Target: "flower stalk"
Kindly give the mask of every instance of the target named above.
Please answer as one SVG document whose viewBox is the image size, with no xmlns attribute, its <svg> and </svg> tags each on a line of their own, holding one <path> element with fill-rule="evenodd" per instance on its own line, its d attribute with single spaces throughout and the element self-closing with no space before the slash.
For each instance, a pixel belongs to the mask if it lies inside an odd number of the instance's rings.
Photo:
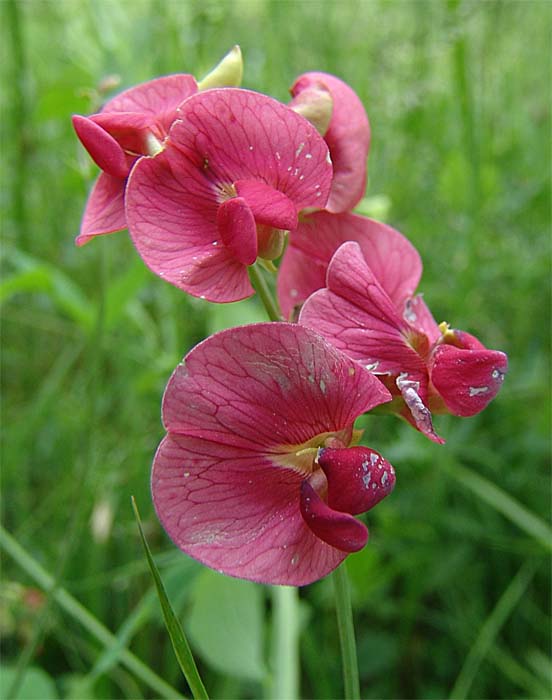
<svg viewBox="0 0 552 700">
<path fill-rule="evenodd" d="M 349 583 L 345 561 L 330 575 L 333 580 L 336 611 L 342 661 L 342 668 L 344 684 L 344 700 L 360 700 L 360 690 L 357 655 Z"/>
<path fill-rule="evenodd" d="M 290 586 L 277 586 L 272 588 L 273 611 L 273 643 L 274 673 L 271 697 L 275 700 L 295 700 L 300 697 L 299 688 L 299 635 L 298 602 L 298 588 Z"/>
<path fill-rule="evenodd" d="M 282 319 L 277 303 L 258 264 L 256 263 L 249 267 L 249 274 L 252 286 L 258 294 L 270 320 L 273 321 L 281 321 Z"/>
</svg>

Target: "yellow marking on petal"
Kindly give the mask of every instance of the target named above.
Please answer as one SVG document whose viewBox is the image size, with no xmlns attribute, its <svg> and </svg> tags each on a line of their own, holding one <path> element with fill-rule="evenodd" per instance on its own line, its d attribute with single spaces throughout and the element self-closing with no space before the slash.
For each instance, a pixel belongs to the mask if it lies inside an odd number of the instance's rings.
<svg viewBox="0 0 552 700">
<path fill-rule="evenodd" d="M 238 196 L 237 192 L 233 184 L 234 183 L 222 183 L 218 185 L 219 195 L 219 202 L 221 203 L 227 200 Z M 205 168 L 205 161 L 207 160 L 207 166 L 209 161 L 205 158 L 204 159 L 204 170 Z"/>
<path fill-rule="evenodd" d="M 164 147 L 160 141 L 149 131 L 146 136 L 145 143 L 146 151 L 148 155 L 153 157 L 164 150 Z"/>
<path fill-rule="evenodd" d="M 281 445 L 282 451 L 271 455 L 272 462 L 277 466 L 290 468 L 298 472 L 303 475 L 308 476 L 318 469 L 317 458 L 319 448 L 331 446 L 327 443 L 337 442 L 339 447 L 345 447 L 349 445 L 351 441 L 351 429 L 345 429 L 337 432 L 328 432 L 320 434 L 301 444 L 295 445 Z M 353 431 L 357 433 L 360 431 Z"/>
<path fill-rule="evenodd" d="M 445 343 L 454 344 L 457 339 L 455 332 L 450 326 L 447 322 L 444 321 L 439 324 L 439 328 L 441 332 L 442 336 L 439 342 Z"/>
</svg>

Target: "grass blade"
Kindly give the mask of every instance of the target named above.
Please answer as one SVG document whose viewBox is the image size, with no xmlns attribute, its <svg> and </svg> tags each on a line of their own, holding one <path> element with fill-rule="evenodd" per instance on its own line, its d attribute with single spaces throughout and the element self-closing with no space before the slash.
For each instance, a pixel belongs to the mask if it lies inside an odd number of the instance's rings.
<svg viewBox="0 0 552 700">
<path fill-rule="evenodd" d="M 536 571 L 538 563 L 530 559 L 523 564 L 502 595 L 481 628 L 477 637 L 466 658 L 450 694 L 451 699 L 462 700 L 466 698 L 481 662 L 489 651 L 500 630 L 528 587 Z"/>
<path fill-rule="evenodd" d="M 52 599 L 68 614 L 77 621 L 94 637 L 105 647 L 119 644 L 117 638 L 95 617 L 91 613 L 63 588 L 59 586 L 52 591 Z M 45 591 L 49 591 L 55 584 L 54 578 L 44 570 L 42 566 L 24 550 L 18 542 L 0 525 L 0 547 L 19 564 L 24 571 Z M 181 693 L 158 676 L 145 664 L 127 649 L 120 651 L 120 660 L 132 673 L 146 684 L 161 698 L 169 700 L 181 697 Z"/>
<path fill-rule="evenodd" d="M 132 505 L 149 567 L 154 580 L 162 610 L 165 623 L 177 660 L 188 683 L 193 696 L 197 700 L 208 700 L 208 695 L 201 679 L 188 643 L 182 628 L 176 616 L 168 599 L 164 586 L 153 559 L 143 531 L 139 514 L 134 497 L 131 497 Z"/>
<path fill-rule="evenodd" d="M 449 471 L 450 474 L 477 495 L 536 540 L 547 549 L 552 551 L 552 531 L 544 521 L 527 509 L 503 490 L 490 481 L 466 467 L 454 462 Z"/>
</svg>

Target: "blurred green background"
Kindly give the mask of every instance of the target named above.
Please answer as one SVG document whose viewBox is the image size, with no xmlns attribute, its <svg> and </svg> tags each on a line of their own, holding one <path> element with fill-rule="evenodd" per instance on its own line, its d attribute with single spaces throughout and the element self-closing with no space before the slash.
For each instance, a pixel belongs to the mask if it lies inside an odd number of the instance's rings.
<svg viewBox="0 0 552 700">
<path fill-rule="evenodd" d="M 550 698 L 549 470 L 550 74 L 551 3 L 547 2 L 239 1 L 228 2 L 147 0 L 42 2 L 3 0 L 2 188 L 3 484 L 2 579 L 0 589 L 3 697 L 19 674 L 21 698 L 105 698 L 176 697 L 176 689 L 186 693 L 164 628 L 129 502 L 134 493 L 169 594 L 189 634 L 206 685 L 214 698 L 271 697 L 270 599 L 269 589 L 213 575 L 174 549 L 155 518 L 149 495 L 149 467 L 161 434 L 159 399 L 171 370 L 192 345 L 219 328 L 264 318 L 254 300 L 226 307 L 193 300 L 147 272 L 125 233 L 102 237 L 79 250 L 72 244 L 95 169 L 72 132 L 70 114 L 95 112 L 101 98 L 96 90 L 108 76 L 119 76 L 121 89 L 164 73 L 189 71 L 200 78 L 237 42 L 245 59 L 244 85 L 284 100 L 295 76 L 312 69 L 335 73 L 353 86 L 365 104 L 373 128 L 367 195 L 363 210 L 403 231 L 420 250 L 425 266 L 421 288 L 436 317 L 477 335 L 487 346 L 507 351 L 511 369 L 501 393 L 482 415 L 469 419 L 440 418 L 436 425 L 448 444 L 438 447 L 392 417 L 365 418 L 367 442 L 393 462 L 399 475 L 395 493 L 368 516 L 372 540 L 362 553 L 349 557 L 363 698 Z M 301 590 L 302 696 L 332 699 L 343 695 L 331 583 L 323 581 Z"/>
</svg>

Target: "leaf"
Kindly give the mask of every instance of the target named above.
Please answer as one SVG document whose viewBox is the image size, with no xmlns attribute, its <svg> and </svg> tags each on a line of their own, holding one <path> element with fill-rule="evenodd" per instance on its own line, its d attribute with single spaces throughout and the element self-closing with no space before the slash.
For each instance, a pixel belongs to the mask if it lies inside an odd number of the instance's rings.
<svg viewBox="0 0 552 700">
<path fill-rule="evenodd" d="M 44 671 L 40 668 L 33 667 L 29 667 L 26 671 L 21 683 L 18 688 L 17 694 L 13 696 L 13 700 L 57 700 L 59 697 L 54 680 Z M 6 665 L 0 665 L 0 697 L 7 698 L 8 693 L 17 673 L 17 669 Z"/>
<path fill-rule="evenodd" d="M 192 595 L 193 605 L 189 620 L 189 634 L 194 646 L 205 660 L 214 668 L 220 672 L 254 680 L 261 680 L 265 677 L 266 669 L 263 659 L 263 592 L 261 587 L 253 583 L 224 576 L 206 569 L 198 576 Z"/>
<path fill-rule="evenodd" d="M 143 531 L 139 514 L 134 497 L 131 498 L 132 505 L 150 570 L 155 583 L 167 630 L 178 662 L 187 681 L 194 698 L 208 700 L 208 695 L 199 674 L 188 643 L 181 626 L 172 608 L 159 573 L 153 559 Z"/>
<path fill-rule="evenodd" d="M 55 266 L 33 257 L 17 251 L 9 251 L 6 256 L 17 270 L 4 279 L 0 285 L 0 302 L 6 302 L 14 295 L 18 293 L 34 293 L 39 292 L 46 293 L 61 311 L 74 321 L 86 332 L 90 332 L 93 327 L 94 319 L 94 312 L 93 307 L 80 287 L 69 277 Z"/>
<path fill-rule="evenodd" d="M 138 293 L 144 286 L 150 276 L 149 271 L 139 258 L 136 258 L 126 271 L 122 274 L 115 276 L 114 280 L 110 283 L 106 293 L 106 314 L 105 323 L 108 330 L 116 326 L 127 309 L 128 305 L 135 299 Z"/>
</svg>

